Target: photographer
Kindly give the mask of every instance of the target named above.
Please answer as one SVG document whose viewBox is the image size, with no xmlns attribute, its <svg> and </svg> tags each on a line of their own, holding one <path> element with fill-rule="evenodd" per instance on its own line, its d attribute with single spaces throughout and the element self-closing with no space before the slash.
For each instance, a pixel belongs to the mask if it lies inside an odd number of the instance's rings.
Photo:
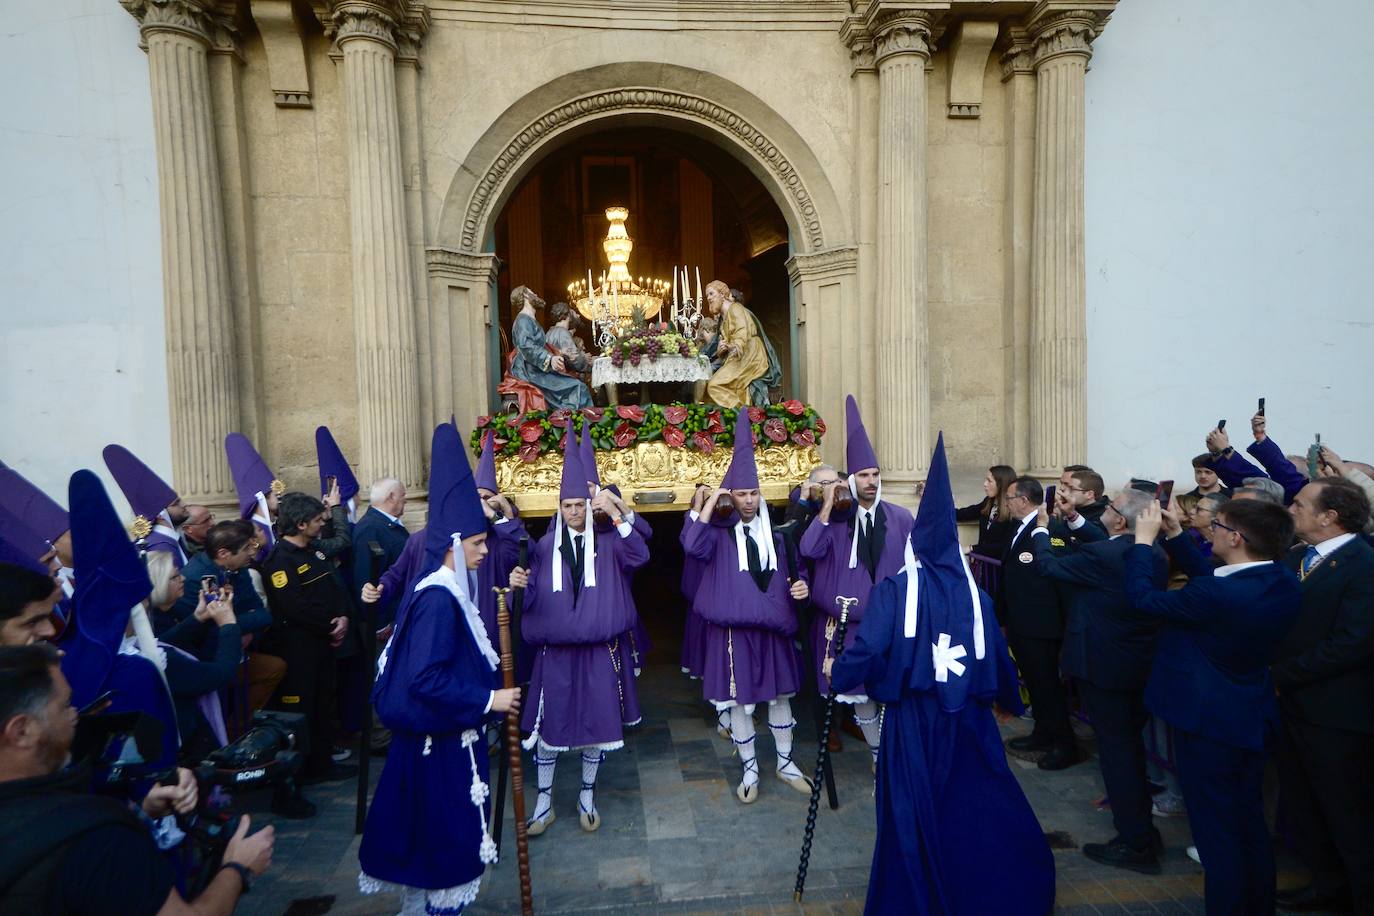
<svg viewBox="0 0 1374 916">
<path fill-rule="evenodd" d="M 64 771 L 77 721 L 70 688 L 58 664 L 58 652 L 46 645 L 0 648 L 0 850 L 0 913 L 230 914 L 252 878 L 263 873 L 271 862 L 275 831 L 270 827 L 248 836 L 249 820 L 245 815 L 225 850 L 221 867 L 203 893 L 188 902 L 176 891 L 172 866 L 158 850 L 142 821 L 121 801 L 87 794 L 91 774 L 86 766 Z M 143 803 L 145 812 L 158 816 L 173 808 L 184 813 L 195 808 L 195 792 L 187 771 L 181 771 L 179 785 L 158 790 Z"/>
</svg>

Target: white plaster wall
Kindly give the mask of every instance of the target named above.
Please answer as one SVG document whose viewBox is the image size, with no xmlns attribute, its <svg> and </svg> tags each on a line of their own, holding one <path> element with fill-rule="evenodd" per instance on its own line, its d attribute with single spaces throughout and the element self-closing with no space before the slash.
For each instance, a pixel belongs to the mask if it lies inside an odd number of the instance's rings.
<svg viewBox="0 0 1374 916">
<path fill-rule="evenodd" d="M 135 20 L 113 0 L 46 0 L 7 4 L 0 46 L 0 342 L 0 460 L 16 468 L 64 504 L 70 472 L 84 466 L 102 474 L 121 513 L 128 508 L 106 472 L 99 450 L 118 440 L 170 479 L 171 464 L 164 348 L 157 181 L 148 71 Z"/>
<path fill-rule="evenodd" d="M 1123 0 L 1095 48 L 1087 85 L 1088 460 L 1113 484 L 1132 474 L 1192 479 L 1188 459 L 1203 450 L 1203 436 L 1222 417 L 1237 443 L 1249 444 L 1248 423 L 1258 396 L 1266 396 L 1270 433 L 1288 453 L 1303 452 L 1316 432 L 1344 457 L 1374 461 L 1374 428 L 1369 411 L 1374 384 L 1374 223 L 1374 102 L 1366 37 L 1374 30 L 1374 5 L 1366 0 L 1206 0 Z"/>
</svg>

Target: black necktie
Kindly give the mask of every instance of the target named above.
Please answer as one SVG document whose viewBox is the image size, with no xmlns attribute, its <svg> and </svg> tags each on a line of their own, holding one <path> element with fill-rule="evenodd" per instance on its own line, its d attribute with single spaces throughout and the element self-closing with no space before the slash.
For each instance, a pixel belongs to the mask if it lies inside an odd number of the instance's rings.
<svg viewBox="0 0 1374 916">
<path fill-rule="evenodd" d="M 861 517 L 857 553 L 870 575 L 871 580 L 875 577 L 877 561 L 873 541 L 873 519 L 869 513 Z"/>
<path fill-rule="evenodd" d="M 580 592 L 583 578 L 583 560 L 582 539 L 583 535 L 566 532 L 564 543 L 562 547 L 565 562 L 570 571 L 575 599 Z"/>
<path fill-rule="evenodd" d="M 746 538 L 746 553 L 750 573 L 760 591 L 766 591 L 772 578 L 773 570 L 763 568 L 759 548 L 750 528 L 746 526 L 744 530 Z"/>
</svg>

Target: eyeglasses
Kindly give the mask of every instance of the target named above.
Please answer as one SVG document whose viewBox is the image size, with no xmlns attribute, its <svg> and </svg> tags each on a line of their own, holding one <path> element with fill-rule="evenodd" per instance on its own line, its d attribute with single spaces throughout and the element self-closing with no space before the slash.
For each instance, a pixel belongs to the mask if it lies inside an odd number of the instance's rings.
<svg viewBox="0 0 1374 916">
<path fill-rule="evenodd" d="M 1085 488 L 1079 487 L 1071 485 L 1069 485 L 1063 488 L 1069 491 L 1081 493 L 1090 492 Z"/>
<path fill-rule="evenodd" d="M 1113 504 L 1109 503 L 1107 507 L 1117 514 L 1119 516 L 1124 519 L 1127 517 Z"/>
<path fill-rule="evenodd" d="M 1219 529 L 1238 534 L 1242 540 L 1248 543 L 1248 539 L 1244 533 L 1232 527 L 1226 525 L 1214 519 L 1210 523 L 1209 527 L 1214 532 Z"/>
</svg>

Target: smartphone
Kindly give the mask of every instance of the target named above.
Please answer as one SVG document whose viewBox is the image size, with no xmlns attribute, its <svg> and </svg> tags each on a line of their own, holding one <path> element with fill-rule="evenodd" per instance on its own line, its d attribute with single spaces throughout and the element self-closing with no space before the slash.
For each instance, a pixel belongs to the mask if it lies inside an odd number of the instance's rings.
<svg viewBox="0 0 1374 916">
<path fill-rule="evenodd" d="M 1227 422 L 1224 418 L 1218 421 L 1216 428 L 1220 431 L 1224 431 Z"/>
<path fill-rule="evenodd" d="M 337 483 L 337 479 L 335 475 L 328 475 L 325 480 L 324 493 L 326 496 L 333 490 Z"/>
<path fill-rule="evenodd" d="M 209 594 L 213 594 L 217 587 L 217 580 L 215 576 L 211 575 L 201 576 L 201 590 Z"/>
<path fill-rule="evenodd" d="M 84 706 L 78 710 L 78 717 L 98 714 L 106 709 L 112 702 L 115 693 L 112 689 L 101 694 Z"/>
<path fill-rule="evenodd" d="M 1049 512 L 1053 513 L 1056 503 L 1056 485 L 1050 484 L 1044 490 L 1044 504 Z"/>
<path fill-rule="evenodd" d="M 1265 417 L 1265 398 L 1261 396 L 1258 400 L 1258 405 L 1257 414 L 1261 417 Z"/>
<path fill-rule="evenodd" d="M 1156 495 L 1162 509 L 1167 509 L 1171 499 L 1174 487 L 1174 480 L 1164 480 L 1159 483 L 1156 491 Z"/>
<path fill-rule="evenodd" d="M 1316 480 L 1320 476 L 1321 456 L 1320 434 L 1316 434 L 1316 441 L 1309 448 L 1307 454 L 1307 460 L 1308 476 L 1309 480 Z"/>
</svg>

